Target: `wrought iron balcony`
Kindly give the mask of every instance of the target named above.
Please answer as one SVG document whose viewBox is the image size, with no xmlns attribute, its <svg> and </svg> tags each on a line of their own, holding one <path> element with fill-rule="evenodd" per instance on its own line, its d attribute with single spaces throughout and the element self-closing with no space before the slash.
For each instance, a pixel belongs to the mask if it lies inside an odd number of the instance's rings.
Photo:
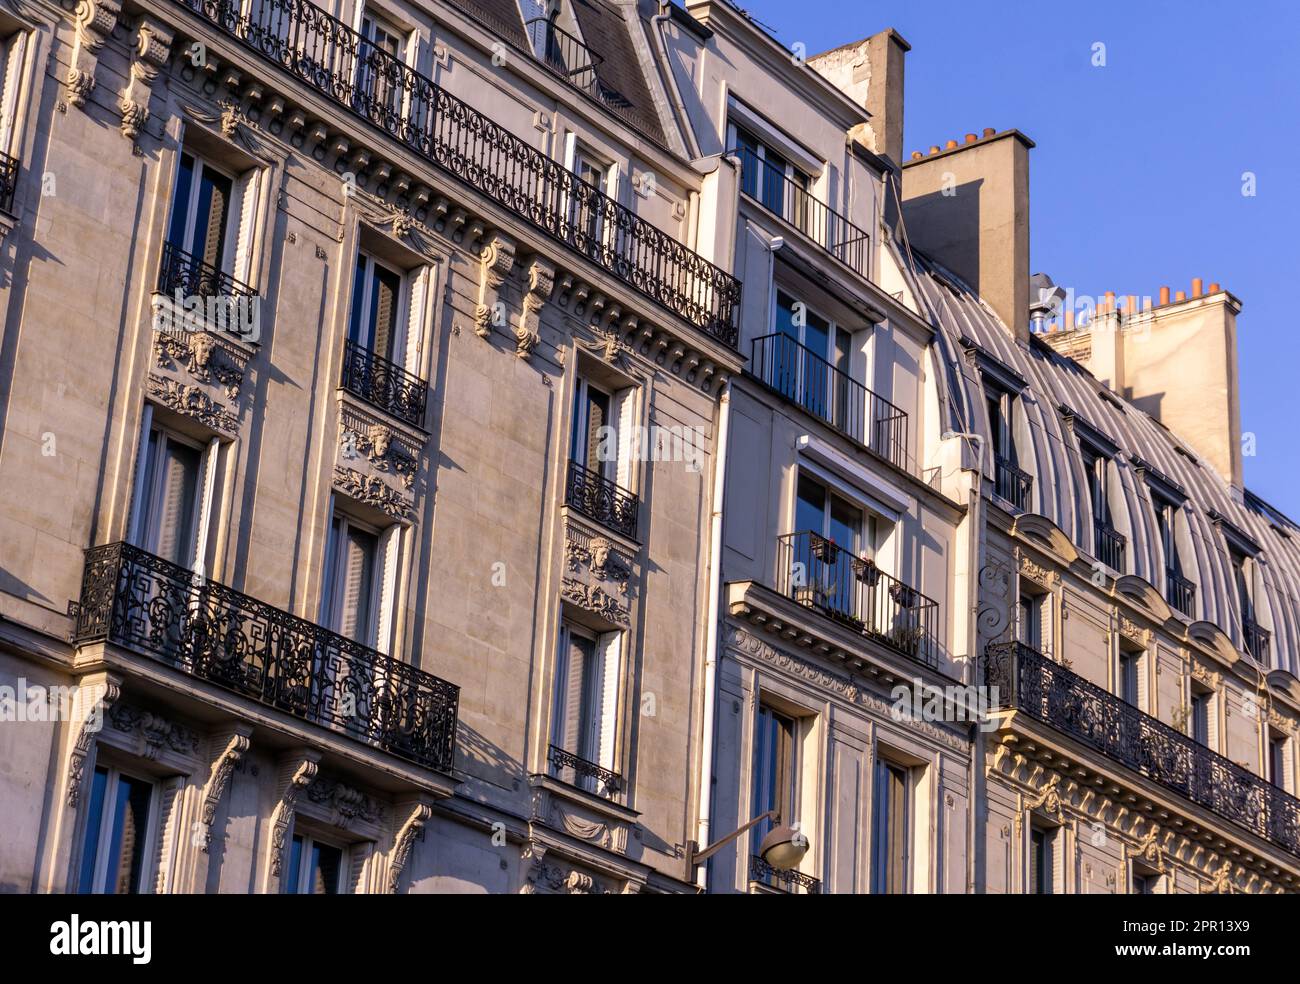
<svg viewBox="0 0 1300 984">
<path fill-rule="evenodd" d="M 182 297 L 223 298 L 238 299 L 258 297 L 257 291 L 171 243 L 165 243 L 158 277 L 157 290 L 168 297 L 173 297 L 179 292 Z"/>
<path fill-rule="evenodd" d="M 397 140 L 447 174 L 486 195 L 543 234 L 549 236 L 724 344 L 735 347 L 737 339 L 735 320 L 741 283 L 649 222 L 614 201 L 545 154 L 358 34 L 309 0 L 262 0 L 254 5 L 235 0 L 173 0 L 322 95 Z"/>
<path fill-rule="evenodd" d="M 639 504 L 638 497 L 592 470 L 571 459 L 568 469 L 565 496 L 565 503 L 576 511 L 609 529 L 633 540 L 637 540 Z"/>
<path fill-rule="evenodd" d="M 733 148 L 729 153 L 739 161 L 741 169 L 741 189 L 749 197 L 788 223 L 826 252 L 866 279 L 870 279 L 871 238 L 869 233 L 811 194 L 804 186 L 788 177 L 783 170 L 770 164 L 748 148 Z"/>
<path fill-rule="evenodd" d="M 133 546 L 119 542 L 88 549 L 80 597 L 74 608 L 73 644 L 107 642 L 135 651 L 187 675 L 202 679 L 267 706 L 432 769 L 449 771 L 453 763 L 459 688 L 417 668 L 182 568 Z"/>
<path fill-rule="evenodd" d="M 598 92 L 597 70 L 604 58 L 589 48 L 577 37 L 561 28 L 549 18 L 539 17 L 525 21 L 525 30 L 535 55 L 549 70 L 574 87 L 594 95 Z"/>
<path fill-rule="evenodd" d="M 794 869 L 777 869 L 758 855 L 750 855 L 750 880 L 778 888 L 789 893 L 821 894 L 821 880 Z"/>
<path fill-rule="evenodd" d="M 622 777 L 614 772 L 555 745 L 549 745 L 548 760 L 554 776 L 561 781 L 596 795 L 614 796 L 621 792 L 623 787 Z"/>
<path fill-rule="evenodd" d="M 1243 634 L 1246 651 L 1259 662 L 1266 667 L 1270 666 L 1270 653 L 1271 633 L 1252 619 L 1247 618 L 1243 622 Z"/>
<path fill-rule="evenodd" d="M 1095 536 L 1096 556 L 1099 561 L 1113 570 L 1122 572 L 1124 568 L 1124 560 L 1126 544 L 1126 537 L 1108 524 L 1098 522 L 1095 526 Z"/>
<path fill-rule="evenodd" d="M 1001 709 L 1015 709 L 1238 826 L 1300 857 L 1300 801 L 1281 789 L 1021 643 L 990 644 L 981 660 L 985 687 L 997 687 L 996 699 Z"/>
<path fill-rule="evenodd" d="M 1195 603 L 1196 585 L 1172 569 L 1167 569 L 1167 599 L 1174 608 L 1190 618 L 1195 616 Z"/>
<path fill-rule="evenodd" d="M 1033 477 L 1000 455 L 994 455 L 995 471 L 995 490 L 997 495 L 1014 506 L 1018 511 L 1027 512 L 1030 508 Z"/>
<path fill-rule="evenodd" d="M 0 210 L 11 214 L 20 166 L 19 161 L 12 156 L 0 154 Z"/>
<path fill-rule="evenodd" d="M 908 450 L 908 414 L 876 394 L 788 335 L 776 333 L 753 340 L 749 371 L 765 385 L 893 464 L 910 472 Z"/>
<path fill-rule="evenodd" d="M 787 534 L 778 538 L 778 590 L 800 604 L 816 609 L 829 617 L 931 668 L 938 668 L 937 602 L 879 569 L 872 561 L 854 556 L 850 551 L 812 531 Z"/>
<path fill-rule="evenodd" d="M 344 360 L 340 385 L 346 390 L 387 413 L 417 427 L 422 426 L 426 405 L 428 387 L 425 380 L 405 370 L 396 364 L 349 340 L 345 341 Z"/>
</svg>

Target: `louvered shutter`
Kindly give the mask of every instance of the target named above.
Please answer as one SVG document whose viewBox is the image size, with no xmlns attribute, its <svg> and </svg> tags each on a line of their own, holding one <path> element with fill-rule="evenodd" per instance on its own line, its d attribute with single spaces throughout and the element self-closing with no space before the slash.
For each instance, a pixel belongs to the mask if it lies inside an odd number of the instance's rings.
<svg viewBox="0 0 1300 984">
<path fill-rule="evenodd" d="M 255 234 L 261 181 L 261 172 L 257 169 L 252 169 L 240 177 L 237 189 L 239 212 L 234 262 L 231 274 L 238 280 L 245 283 L 251 283 L 253 279 Z"/>
<path fill-rule="evenodd" d="M 378 543 L 380 567 L 378 580 L 379 584 L 378 610 L 376 620 L 377 628 L 374 645 L 377 650 L 387 655 L 391 653 L 393 629 L 396 615 L 397 576 L 401 543 L 401 526 L 394 525 L 386 529 L 381 535 Z"/>
<path fill-rule="evenodd" d="M 205 239 L 201 245 L 203 262 L 219 271 L 223 269 L 225 237 L 232 193 L 231 180 L 204 166 L 203 181 L 210 191 Z"/>
<path fill-rule="evenodd" d="M 155 553 L 174 564 L 188 566 L 192 562 L 194 509 L 199 467 L 199 454 L 195 449 L 164 439 L 161 484 L 158 495 L 158 513 L 154 524 L 155 534 Z"/>
<path fill-rule="evenodd" d="M 615 771 L 616 734 L 618 717 L 618 703 L 622 633 L 612 632 L 602 638 L 599 678 L 596 682 L 599 704 L 599 711 L 596 723 L 595 761 L 603 767 Z"/>
<path fill-rule="evenodd" d="M 617 484 L 626 489 L 632 489 L 632 472 L 637 442 L 632 439 L 634 424 L 635 405 L 634 390 L 628 388 L 617 395 L 615 402 L 615 417 L 617 421 L 616 461 L 615 480 Z"/>
<path fill-rule="evenodd" d="M 417 375 L 421 374 L 421 353 L 426 302 L 430 289 L 430 270 L 425 267 L 411 275 L 408 321 L 404 351 L 398 361 L 407 370 Z"/>
<path fill-rule="evenodd" d="M 564 709 L 561 721 L 561 732 L 562 748 L 584 758 L 582 745 L 584 689 L 592 654 L 590 641 L 582 637 L 569 633 L 568 642 L 565 678 L 562 682 L 563 690 L 562 705 Z"/>
<path fill-rule="evenodd" d="M 13 140 L 13 130 L 15 123 L 18 92 L 21 79 L 21 70 L 26 50 L 27 36 L 26 31 L 18 31 L 0 45 L 0 56 L 3 60 L 3 90 L 0 96 L 0 152 L 9 153 Z"/>
<path fill-rule="evenodd" d="M 385 359 L 392 360 L 392 347 L 396 332 L 396 324 L 399 302 L 400 279 L 390 271 L 376 264 L 374 285 L 375 297 L 373 306 L 375 311 L 374 338 L 373 352 Z"/>
<path fill-rule="evenodd" d="M 604 394 L 588 388 L 587 405 L 586 468 L 603 475 L 605 471 L 600 460 L 601 446 L 600 442 L 601 428 L 606 425 L 608 412 L 608 400 Z"/>
<path fill-rule="evenodd" d="M 364 531 L 349 527 L 343 545 L 343 563 L 342 582 L 339 589 L 341 597 L 339 633 L 364 644 L 369 643 L 372 602 L 372 589 L 374 568 L 375 536 Z"/>
</svg>

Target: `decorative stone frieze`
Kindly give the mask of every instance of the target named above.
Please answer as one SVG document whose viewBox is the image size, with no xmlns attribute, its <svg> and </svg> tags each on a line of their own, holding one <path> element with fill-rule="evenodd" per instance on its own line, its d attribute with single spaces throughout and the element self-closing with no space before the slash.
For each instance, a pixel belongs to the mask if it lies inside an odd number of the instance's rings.
<svg viewBox="0 0 1300 984">
<path fill-rule="evenodd" d="M 336 471 L 347 473 L 347 490 L 356 488 L 367 497 L 367 501 L 399 519 L 414 510 L 414 489 L 424 442 L 410 431 L 398 428 L 345 395 L 341 403 L 339 439 L 336 460 Z"/>
<path fill-rule="evenodd" d="M 208 395 L 215 399 L 223 398 L 235 405 L 238 401 L 249 356 L 240 346 L 212 332 L 200 331 L 190 332 L 156 331 L 154 337 L 154 362 L 157 373 L 208 387 Z"/>
<path fill-rule="evenodd" d="M 307 800 L 328 812 L 330 824 L 345 829 L 350 829 L 358 823 L 377 824 L 382 818 L 382 807 L 368 794 L 333 778 L 318 776 L 306 790 Z"/>
<path fill-rule="evenodd" d="M 147 393 L 150 398 L 166 408 L 190 417 L 198 421 L 208 428 L 229 437 L 237 436 L 239 426 L 238 416 L 226 406 L 213 399 L 202 385 L 186 383 L 176 378 L 150 372 L 147 382 Z"/>
<path fill-rule="evenodd" d="M 378 509 L 393 519 L 401 521 L 409 519 L 414 507 L 402 493 L 377 476 L 367 476 L 357 469 L 335 466 L 333 483 L 336 489 L 359 503 Z"/>
<path fill-rule="evenodd" d="M 608 811 L 599 811 L 588 806 L 577 797 L 558 792 L 544 784 L 535 784 L 533 791 L 530 820 L 614 854 L 626 854 L 632 824 L 614 816 Z"/>
<path fill-rule="evenodd" d="M 561 596 L 567 601 L 594 614 L 608 623 L 626 627 L 630 621 L 630 600 L 634 594 L 635 575 L 632 557 L 607 537 L 593 533 L 571 521 L 566 524 L 564 573 L 561 584 Z"/>
<path fill-rule="evenodd" d="M 194 756 L 199 752 L 200 737 L 190 728 L 132 704 L 118 702 L 109 712 L 109 720 L 116 731 L 137 738 L 139 744 L 134 750 L 142 757 L 156 762 L 166 750 L 183 755 Z"/>
</svg>

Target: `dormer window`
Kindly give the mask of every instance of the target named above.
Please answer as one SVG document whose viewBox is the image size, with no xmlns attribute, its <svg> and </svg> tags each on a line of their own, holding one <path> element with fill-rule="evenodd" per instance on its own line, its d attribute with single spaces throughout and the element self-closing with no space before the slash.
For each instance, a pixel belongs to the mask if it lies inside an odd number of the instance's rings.
<svg viewBox="0 0 1300 984">
<path fill-rule="evenodd" d="M 1032 476 L 1019 467 L 1013 428 L 1015 393 L 992 382 L 988 382 L 985 387 L 986 405 L 989 427 L 991 453 L 993 458 L 995 491 L 997 495 L 1020 511 L 1028 511 L 1031 505 Z"/>
<path fill-rule="evenodd" d="M 1126 542 L 1126 538 L 1116 530 L 1113 520 L 1109 492 L 1109 457 L 1103 450 L 1081 439 L 1080 447 L 1089 501 L 1093 517 L 1095 555 L 1098 561 L 1115 571 L 1123 571 Z"/>
<path fill-rule="evenodd" d="M 1189 617 L 1194 617 L 1196 585 L 1185 576 L 1178 546 L 1178 524 L 1180 508 L 1176 503 L 1152 490 L 1152 498 L 1165 564 L 1166 590 L 1167 601 L 1176 609 Z"/>
</svg>

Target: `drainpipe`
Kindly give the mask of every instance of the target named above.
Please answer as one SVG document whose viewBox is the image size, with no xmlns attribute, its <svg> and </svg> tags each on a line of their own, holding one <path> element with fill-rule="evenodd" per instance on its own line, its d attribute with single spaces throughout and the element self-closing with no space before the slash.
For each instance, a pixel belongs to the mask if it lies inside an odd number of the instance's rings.
<svg viewBox="0 0 1300 984">
<path fill-rule="evenodd" d="M 665 87 L 672 102 L 688 146 L 688 158 L 693 160 L 702 157 L 702 152 L 695 135 L 691 121 L 681 97 L 670 57 L 662 33 L 664 23 L 670 19 L 669 5 L 661 0 L 658 13 L 651 18 L 652 34 L 662 63 L 665 67 L 666 81 Z"/>
<path fill-rule="evenodd" d="M 707 612 L 706 657 L 704 681 L 703 734 L 698 799 L 699 818 L 695 840 L 703 848 L 711 843 L 710 834 L 717 679 L 719 656 L 719 628 L 722 585 L 723 497 L 725 486 L 729 425 L 729 403 L 731 383 L 729 379 L 723 385 L 719 402 L 719 418 L 714 463 L 712 506 L 710 518 L 709 589 Z M 707 863 L 699 865 L 695 873 L 697 885 L 703 891 L 707 889 Z"/>
</svg>

